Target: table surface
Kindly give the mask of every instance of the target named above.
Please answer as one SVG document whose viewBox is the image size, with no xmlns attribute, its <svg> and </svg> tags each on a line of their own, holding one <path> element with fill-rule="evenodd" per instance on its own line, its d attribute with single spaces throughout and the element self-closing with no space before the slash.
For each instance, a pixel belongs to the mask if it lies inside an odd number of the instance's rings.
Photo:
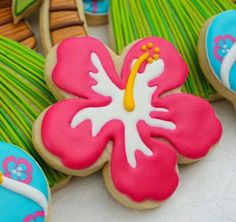
<svg viewBox="0 0 236 222">
<path fill-rule="evenodd" d="M 179 167 L 180 175 L 180 184 L 174 195 L 159 208 L 149 211 L 138 211 L 129 209 L 116 202 L 106 190 L 101 172 L 98 172 L 90 176 L 83 178 L 72 178 L 68 185 L 52 194 L 51 222 L 75 222 L 79 221 L 84 222 L 116 222 L 120 221 L 125 222 L 213 222 L 219 222 L 236 221 L 236 129 L 236 113 L 231 104 L 225 100 L 222 100 L 217 102 L 213 103 L 215 110 L 223 125 L 223 135 L 221 141 L 209 156 L 202 160 L 193 164 Z M 108 30 L 107 25 L 95 28 L 89 27 L 89 34 L 98 38 L 109 45 Z M 36 12 L 29 20 L 38 37 L 39 45 L 39 52 L 42 52 L 40 45 L 40 39 L 38 33 L 38 15 Z"/>
</svg>

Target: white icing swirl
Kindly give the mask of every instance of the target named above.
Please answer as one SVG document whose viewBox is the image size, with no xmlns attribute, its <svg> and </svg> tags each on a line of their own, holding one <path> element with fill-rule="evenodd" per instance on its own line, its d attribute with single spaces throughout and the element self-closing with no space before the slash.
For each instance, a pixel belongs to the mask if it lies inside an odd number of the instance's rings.
<svg viewBox="0 0 236 222">
<path fill-rule="evenodd" d="M 230 84 L 229 77 L 231 70 L 233 66 L 236 61 L 236 42 L 235 42 L 231 49 L 228 52 L 224 58 L 222 64 L 220 72 L 220 75 L 221 79 L 225 85 L 229 88 L 230 88 Z"/>
<path fill-rule="evenodd" d="M 6 189 L 13 192 L 25 197 L 33 201 L 39 205 L 44 211 L 46 216 L 47 214 L 48 203 L 47 199 L 43 193 L 35 188 L 25 183 L 11 179 L 2 175 L 1 176 L 1 181 L 0 186 L 1 186 Z"/>
</svg>

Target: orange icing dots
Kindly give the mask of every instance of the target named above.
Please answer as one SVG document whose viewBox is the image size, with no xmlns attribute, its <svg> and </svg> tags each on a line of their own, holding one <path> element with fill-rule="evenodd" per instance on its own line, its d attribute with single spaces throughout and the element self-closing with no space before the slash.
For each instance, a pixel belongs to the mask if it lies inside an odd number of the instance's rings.
<svg viewBox="0 0 236 222">
<path fill-rule="evenodd" d="M 147 46 L 150 50 L 153 46 L 153 43 L 151 42 L 150 41 L 147 45 Z"/>
<path fill-rule="evenodd" d="M 147 46 L 146 45 L 142 45 L 141 48 L 142 51 L 146 51 L 147 50 Z"/>
<path fill-rule="evenodd" d="M 158 60 L 159 59 L 159 55 L 158 54 L 154 54 L 153 57 L 154 60 Z"/>
<path fill-rule="evenodd" d="M 149 42 L 145 45 L 143 45 L 140 47 L 141 51 L 149 51 L 149 57 L 145 60 L 149 63 L 153 63 L 154 60 L 158 60 L 160 58 L 159 54 L 160 52 L 160 48 L 156 46 L 154 47 L 153 43 L 151 42 Z"/>
<path fill-rule="evenodd" d="M 149 57 L 147 60 L 148 63 L 153 63 L 153 58 Z"/>
<path fill-rule="evenodd" d="M 159 53 L 160 52 L 160 48 L 159 47 L 155 47 L 154 49 L 154 53 Z"/>
</svg>

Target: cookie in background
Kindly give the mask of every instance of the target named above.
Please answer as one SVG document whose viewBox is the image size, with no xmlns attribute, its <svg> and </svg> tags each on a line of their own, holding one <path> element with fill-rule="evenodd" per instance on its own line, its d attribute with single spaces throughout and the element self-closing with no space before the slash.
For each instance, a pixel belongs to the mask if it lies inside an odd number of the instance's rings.
<svg viewBox="0 0 236 222">
<path fill-rule="evenodd" d="M 0 35 L 2 35 L 9 38 L 19 42 L 28 47 L 32 49 L 36 49 L 37 43 L 35 35 L 30 26 L 27 22 L 23 20 L 19 22 L 16 24 L 13 23 L 12 8 L 12 1 L 10 0 L 3 0 L 5 1 L 0 1 Z"/>
<path fill-rule="evenodd" d="M 83 0 L 84 5 L 84 9 L 86 20 L 88 25 L 92 26 L 96 26 L 103 25 L 108 23 L 108 14 L 110 2 L 110 0 Z"/>
<path fill-rule="evenodd" d="M 180 89 L 188 77 L 188 68 L 182 57 L 172 44 L 165 39 L 152 37 L 141 39 L 128 46 L 120 56 L 116 54 L 97 39 L 90 37 L 74 38 L 64 40 L 50 50 L 46 60 L 46 72 L 45 79 L 52 92 L 59 101 L 44 110 L 37 119 L 33 127 L 33 143 L 38 152 L 51 167 L 70 175 L 85 176 L 102 169 L 106 186 L 113 197 L 126 206 L 137 209 L 149 209 L 157 207 L 170 197 L 176 190 L 179 184 L 178 163 L 182 164 L 194 162 L 207 156 L 220 140 L 222 132 L 222 126 L 213 109 L 209 103 L 201 98 L 188 94 L 180 93 Z"/>
<path fill-rule="evenodd" d="M 218 92 L 221 95 L 232 102 L 236 109 L 236 21 L 236 10 L 230 10 L 221 13 L 209 19 L 203 27 L 200 35 L 198 48 L 199 56 L 199 61 L 204 74 L 213 86 Z"/>
<path fill-rule="evenodd" d="M 83 6 L 82 0 L 44 0 L 42 5 L 40 9 L 40 33 L 42 45 L 44 50 L 44 54 L 47 55 L 48 51 L 55 45 L 65 38 L 74 37 L 87 36 L 88 34 L 84 15 Z"/>
<path fill-rule="evenodd" d="M 42 1 L 43 0 L 12 0 L 12 9 L 13 19 L 15 24 L 17 23 L 24 18 L 30 15 L 34 10 L 38 8 Z"/>
<path fill-rule="evenodd" d="M 2 222 L 17 222 L 21 221 L 27 222 L 36 221 L 49 222 L 50 212 L 50 191 L 48 183 L 46 178 L 42 170 L 36 161 L 28 154 L 20 148 L 14 145 L 0 141 L 0 194 L 1 198 L 0 205 L 0 213 Z"/>
</svg>

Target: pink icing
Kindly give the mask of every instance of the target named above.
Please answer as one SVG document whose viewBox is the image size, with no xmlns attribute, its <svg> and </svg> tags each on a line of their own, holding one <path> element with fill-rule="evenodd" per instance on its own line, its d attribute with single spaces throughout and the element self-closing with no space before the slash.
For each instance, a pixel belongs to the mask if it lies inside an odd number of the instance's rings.
<svg viewBox="0 0 236 222">
<path fill-rule="evenodd" d="M 177 160 L 177 156 L 175 151 L 172 147 L 165 143 L 157 140 L 152 139 L 149 135 L 145 135 L 142 131 L 142 138 L 148 146 L 153 152 L 153 156 L 149 157 L 137 150 L 135 154 L 137 162 L 137 167 L 133 168 L 128 164 L 125 153 L 124 138 L 122 138 L 122 134 L 116 136 L 120 139 L 116 139 L 112 155 L 111 168 L 112 177 L 115 187 L 122 193 L 131 197 L 134 201 L 139 202 L 147 200 L 151 200 L 162 201 L 168 198 L 175 190 L 178 185 L 179 181 L 178 175 L 176 171 Z"/>
<path fill-rule="evenodd" d="M 187 66 L 175 48 L 166 40 L 159 38 L 146 38 L 135 43 L 126 55 L 121 73 L 121 77 L 117 74 L 110 55 L 108 51 L 102 43 L 90 37 L 72 38 L 62 41 L 57 48 L 57 63 L 53 71 L 52 76 L 55 85 L 74 96 L 85 99 L 72 98 L 58 102 L 49 108 L 43 119 L 41 132 L 44 145 L 47 150 L 59 158 L 65 166 L 74 170 L 86 169 L 94 164 L 102 154 L 109 140 L 113 140 L 113 149 L 111 159 L 111 171 L 112 179 L 117 190 L 137 202 L 148 200 L 162 201 L 168 198 L 175 190 L 179 181 L 178 175 L 176 171 L 177 159 L 177 154 L 193 159 L 198 159 L 206 155 L 211 147 L 219 141 L 222 133 L 221 125 L 209 103 L 201 99 L 191 95 L 177 93 L 167 96 L 160 95 L 183 84 L 187 77 Z M 97 135 L 92 137 L 92 124 L 90 120 L 86 120 L 73 129 L 70 125 L 71 121 L 75 114 L 87 107 L 102 107 L 111 103 L 111 98 L 103 96 L 95 92 L 91 87 L 97 82 L 89 76 L 88 72 L 96 72 L 96 68 L 91 64 L 90 56 L 93 51 L 97 54 L 109 78 L 119 89 L 124 89 L 130 72 L 132 61 L 141 55 L 140 46 L 152 42 L 160 47 L 160 58 L 165 62 L 165 69 L 163 74 L 149 82 L 149 86 L 158 86 L 152 97 L 151 103 L 153 107 L 166 108 L 170 112 L 151 112 L 150 117 L 173 121 L 176 125 L 176 130 L 165 129 L 148 125 L 144 120 L 140 119 L 137 124 L 137 129 L 142 140 L 149 149 L 153 152 L 153 156 L 148 156 L 139 151 L 134 154 L 138 165 L 134 168 L 129 165 L 125 151 L 124 125 L 121 120 L 116 119 L 106 122 Z M 167 142 L 153 138 L 164 138 Z M 141 67 L 141 73 L 145 67 Z"/>
<path fill-rule="evenodd" d="M 13 164 L 14 166 L 14 170 L 17 171 L 17 168 L 22 166 L 22 165 L 27 169 L 22 169 L 21 168 L 20 173 L 25 175 L 25 178 L 21 178 L 21 176 L 17 176 L 17 180 L 18 180 L 24 183 L 29 184 L 31 184 L 30 183 L 32 179 L 32 172 L 33 168 L 32 166 L 26 159 L 22 158 L 18 158 L 18 159 L 13 156 L 10 156 L 3 161 L 4 176 L 9 177 L 7 178 L 12 178 L 12 176 L 13 172 L 10 171 L 9 166 Z"/>
<path fill-rule="evenodd" d="M 93 0 L 93 12 L 96 13 L 98 9 L 97 1 L 95 0 Z"/>
<path fill-rule="evenodd" d="M 44 215 L 46 214 L 42 211 L 37 211 L 39 212 L 36 212 L 32 215 L 28 215 L 24 220 L 23 222 L 36 222 L 37 220 L 37 218 L 42 217 L 46 216 Z"/>
<path fill-rule="evenodd" d="M 218 60 L 222 62 L 223 60 L 222 54 L 221 56 L 219 52 L 219 51 L 223 49 L 222 46 L 222 45 L 226 44 L 227 47 L 226 40 L 227 42 L 227 40 L 231 42 L 232 44 L 233 45 L 236 40 L 233 36 L 229 35 L 226 35 L 222 36 L 217 36 L 214 41 L 215 43 L 214 51 L 214 55 L 216 58 Z M 224 53 L 227 54 L 227 51 Z M 224 50 L 226 50 L 225 48 Z"/>
<path fill-rule="evenodd" d="M 71 38 L 67 40 L 60 43 L 57 50 L 57 63 L 53 71 L 52 76 L 53 81 L 58 87 L 71 94 L 78 97 L 89 99 L 99 99 L 97 100 L 106 99 L 104 96 L 99 95 L 92 90 L 91 86 L 96 84 L 96 81 L 89 76 L 87 72 L 96 72 L 96 68 L 92 64 L 90 61 L 90 56 L 91 52 L 96 52 L 100 58 L 106 58 L 107 62 L 103 64 L 105 70 L 108 74 L 110 79 L 120 88 L 124 88 L 124 83 L 122 83 L 116 73 L 115 68 L 110 55 L 103 44 L 99 43 L 96 39 L 89 37 L 89 45 L 88 42 L 88 37 L 81 37 L 78 42 L 78 38 Z M 64 51 L 70 51 L 70 55 L 64 53 Z M 67 41 L 69 41 L 69 45 Z"/>
<path fill-rule="evenodd" d="M 170 113 L 156 112 L 151 113 L 151 116 L 156 117 L 160 119 L 171 119 L 175 122 L 177 126 L 176 130 L 170 131 L 167 133 L 165 129 L 158 129 L 148 126 L 145 122 L 140 123 L 140 130 L 151 133 L 151 136 L 164 138 L 169 141 L 174 146 L 178 153 L 187 158 L 194 159 L 198 159 L 204 157 L 208 152 L 212 145 L 217 143 L 222 133 L 222 128 L 220 123 L 215 115 L 215 113 L 211 106 L 207 101 L 203 100 L 199 97 L 194 96 L 189 94 L 180 93 L 176 93 L 162 98 L 158 100 L 157 106 L 167 108 Z"/>
</svg>

